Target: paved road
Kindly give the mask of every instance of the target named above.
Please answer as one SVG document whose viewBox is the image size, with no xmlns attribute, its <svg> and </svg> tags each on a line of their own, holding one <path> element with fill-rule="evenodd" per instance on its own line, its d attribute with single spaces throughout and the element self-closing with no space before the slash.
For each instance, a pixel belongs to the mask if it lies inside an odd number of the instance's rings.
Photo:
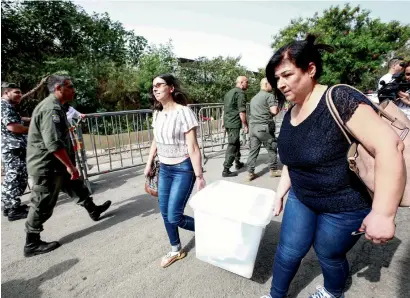
<svg viewBox="0 0 410 298">
<path fill-rule="evenodd" d="M 281 218 L 275 218 L 268 226 L 261 244 L 253 277 L 249 280 L 200 261 L 195 258 L 195 239 L 193 233 L 182 230 L 181 237 L 188 252 L 187 258 L 165 269 L 159 268 L 160 257 L 167 252 L 169 246 L 156 200 L 146 195 L 143 190 L 142 168 L 107 174 L 93 178 L 94 198 L 97 204 L 111 198 L 113 206 L 103 219 L 96 223 L 89 218 L 84 209 L 77 206 L 64 196 L 60 199 L 52 217 L 46 224 L 42 236 L 44 240 L 58 240 L 63 244 L 60 248 L 48 254 L 27 259 L 23 258 L 24 232 L 24 220 L 11 223 L 2 218 L 2 244 L 1 249 L 2 297 L 12 298 L 65 297 L 140 297 L 144 298 L 193 297 L 219 298 L 223 297 L 256 298 L 268 292 L 271 279 L 271 267 L 277 242 Z M 389 297 L 410 298 L 410 208 L 400 210 L 397 219 L 397 237 L 385 246 L 375 246 L 362 239 L 349 255 L 352 277 L 345 297 Z M 311 250 L 304 260 L 291 287 L 289 297 L 306 297 L 313 292 L 316 285 L 323 283 L 319 265 L 314 254 Z M 208 182 L 220 179 L 223 154 L 215 153 L 207 164 L 205 176 Z M 250 184 L 257 186 L 276 189 L 278 180 L 269 178 L 265 168 L 266 154 L 259 158 L 257 170 L 265 174 Z M 242 172 L 238 177 L 229 180 L 245 183 L 246 173 Z M 187 213 L 192 215 L 192 210 L 187 206 Z"/>
</svg>

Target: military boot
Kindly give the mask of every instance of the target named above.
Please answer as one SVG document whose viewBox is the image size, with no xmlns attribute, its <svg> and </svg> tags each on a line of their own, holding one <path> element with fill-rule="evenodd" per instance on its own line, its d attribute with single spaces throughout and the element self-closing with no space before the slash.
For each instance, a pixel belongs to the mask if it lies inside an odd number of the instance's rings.
<svg viewBox="0 0 410 298">
<path fill-rule="evenodd" d="M 3 211 L 3 216 L 8 217 L 9 208 L 4 208 Z"/>
<path fill-rule="evenodd" d="M 40 234 L 38 233 L 27 233 L 26 238 L 26 243 L 24 247 L 24 256 L 26 257 L 30 257 L 41 254 L 44 254 L 56 249 L 60 246 L 59 242 L 54 241 L 49 243 L 45 242 L 40 239 Z"/>
<path fill-rule="evenodd" d="M 229 169 L 225 168 L 222 173 L 222 177 L 233 177 L 238 176 L 238 173 L 234 172 L 231 172 Z"/>
<path fill-rule="evenodd" d="M 255 173 L 251 172 L 248 173 L 247 181 L 249 181 L 249 182 L 257 178 L 257 175 Z"/>
<path fill-rule="evenodd" d="M 239 170 L 245 166 L 245 164 L 244 163 L 239 161 L 239 162 L 236 163 L 235 168 L 237 170 Z"/>
<path fill-rule="evenodd" d="M 27 218 L 28 214 L 28 206 L 26 205 L 21 205 L 16 208 L 12 208 L 8 209 L 7 210 L 7 216 L 9 221 L 13 221 Z M 4 213 L 5 215 L 6 211 L 3 211 L 3 215 Z"/>
<path fill-rule="evenodd" d="M 84 203 L 84 208 L 86 209 L 90 216 L 92 220 L 97 221 L 100 219 L 100 215 L 104 212 L 110 207 L 111 203 L 110 199 L 103 204 L 98 206 L 94 204 L 94 203 L 91 197 L 86 201 Z"/>
</svg>

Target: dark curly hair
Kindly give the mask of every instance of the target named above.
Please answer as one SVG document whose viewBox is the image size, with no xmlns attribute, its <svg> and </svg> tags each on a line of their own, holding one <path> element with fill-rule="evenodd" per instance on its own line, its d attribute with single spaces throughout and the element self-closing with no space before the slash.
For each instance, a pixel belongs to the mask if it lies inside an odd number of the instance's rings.
<svg viewBox="0 0 410 298">
<path fill-rule="evenodd" d="M 275 68 L 285 59 L 290 60 L 293 64 L 304 72 L 308 70 L 310 63 L 314 63 L 316 67 L 316 72 L 314 77 L 315 81 L 319 79 L 323 72 L 323 63 L 321 55 L 321 51 L 333 52 L 334 48 L 328 45 L 322 44 L 315 44 L 316 36 L 308 34 L 305 40 L 293 41 L 277 50 L 271 58 L 266 67 L 266 76 L 273 89 L 279 104 L 279 108 L 282 107 L 286 100 L 284 96 L 277 87 L 277 80 L 275 77 Z"/>
<path fill-rule="evenodd" d="M 171 95 L 174 101 L 179 104 L 185 106 L 187 105 L 188 101 L 187 95 L 183 92 L 180 86 L 179 82 L 173 75 L 169 74 L 161 74 L 157 76 L 156 75 L 154 79 L 158 77 L 164 80 L 168 86 L 173 86 L 174 90 Z M 150 92 L 152 103 L 153 101 L 153 106 L 154 110 L 162 111 L 163 108 L 161 103 L 157 100 L 156 99 L 153 92 L 153 88 L 152 86 Z"/>
</svg>

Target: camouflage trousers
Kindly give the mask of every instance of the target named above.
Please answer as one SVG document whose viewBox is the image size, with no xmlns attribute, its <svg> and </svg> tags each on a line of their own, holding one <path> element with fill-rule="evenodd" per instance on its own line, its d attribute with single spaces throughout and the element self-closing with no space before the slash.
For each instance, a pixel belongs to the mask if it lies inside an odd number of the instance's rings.
<svg viewBox="0 0 410 298">
<path fill-rule="evenodd" d="M 15 149 L 10 151 L 2 153 L 2 161 L 4 164 L 4 172 L 5 176 L 2 183 L 1 198 L 5 209 L 15 208 L 19 206 L 21 202 L 20 199 L 27 187 L 28 181 L 28 177 L 26 163 L 26 149 Z"/>
<path fill-rule="evenodd" d="M 247 162 L 248 172 L 250 173 L 254 173 L 256 165 L 256 161 L 258 157 L 260 150 L 262 144 L 263 144 L 268 153 L 268 162 L 269 169 L 274 170 L 278 170 L 277 147 L 277 143 L 276 139 L 269 131 L 268 124 L 251 124 L 250 129 L 250 149 Z"/>
</svg>

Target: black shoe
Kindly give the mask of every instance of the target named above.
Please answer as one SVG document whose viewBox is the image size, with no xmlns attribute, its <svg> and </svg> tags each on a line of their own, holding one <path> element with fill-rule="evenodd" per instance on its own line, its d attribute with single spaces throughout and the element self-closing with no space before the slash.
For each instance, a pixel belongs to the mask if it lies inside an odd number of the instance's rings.
<svg viewBox="0 0 410 298">
<path fill-rule="evenodd" d="M 238 162 L 238 164 L 237 162 L 235 166 L 236 170 L 239 170 L 245 166 L 246 165 L 242 162 Z"/>
<path fill-rule="evenodd" d="M 44 254 L 56 249 L 60 246 L 59 242 L 54 241 L 49 243 L 45 242 L 40 239 L 40 234 L 38 233 L 27 233 L 26 239 L 26 243 L 24 247 L 24 256 L 26 257 L 30 257 L 41 254 Z"/>
<path fill-rule="evenodd" d="M 7 216 L 9 221 L 13 221 L 27 218 L 28 214 L 28 210 L 26 205 L 22 205 L 16 208 L 12 208 L 8 209 L 8 211 Z"/>
<path fill-rule="evenodd" d="M 225 169 L 222 173 L 222 177 L 233 177 L 238 176 L 238 173 L 234 172 L 231 172 L 229 169 Z"/>
<path fill-rule="evenodd" d="M 8 217 L 9 208 L 4 208 L 3 211 L 3 216 Z"/>
<path fill-rule="evenodd" d="M 3 211 L 3 216 L 8 217 L 8 214 L 10 210 L 10 208 L 4 208 Z M 24 204 L 25 205 L 20 205 L 19 208 L 24 209 L 28 211 L 29 210 L 29 206 Z"/>
<path fill-rule="evenodd" d="M 92 198 L 89 199 L 89 200 L 84 203 L 84 206 L 86 210 L 87 210 L 92 220 L 97 221 L 100 219 L 100 215 L 104 212 L 110 207 L 111 203 L 110 199 L 103 204 L 99 206 L 96 206 L 92 200 Z"/>
</svg>

